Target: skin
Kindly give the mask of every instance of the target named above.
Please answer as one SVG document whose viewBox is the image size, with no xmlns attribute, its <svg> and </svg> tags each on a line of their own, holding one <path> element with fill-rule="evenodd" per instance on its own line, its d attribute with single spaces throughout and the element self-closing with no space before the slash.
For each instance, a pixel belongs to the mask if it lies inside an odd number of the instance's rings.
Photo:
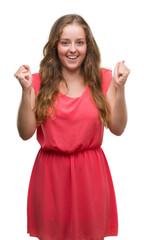
<svg viewBox="0 0 144 240">
<path fill-rule="evenodd" d="M 111 83 L 106 95 L 108 101 L 110 106 L 111 116 L 108 126 L 111 132 L 116 135 L 119 136 L 122 134 L 126 126 L 127 122 L 127 111 L 125 97 L 125 84 L 129 75 L 130 71 L 126 66 L 124 63 L 126 61 L 122 61 L 117 63 L 115 68 L 114 71 Z"/>
<path fill-rule="evenodd" d="M 35 105 L 35 93 L 33 88 L 32 87 L 32 75 L 30 69 L 31 68 L 27 65 L 22 65 L 17 71 L 14 75 L 19 81 L 22 87 L 22 97 L 18 113 L 17 122 L 18 131 L 20 136 L 23 140 L 27 140 L 32 137 L 35 132 L 36 128 L 36 122 L 35 115 L 33 110 Z"/>
<path fill-rule="evenodd" d="M 84 78 L 81 72 L 81 65 L 85 57 L 87 47 L 86 42 L 86 38 L 85 33 L 82 27 L 76 24 L 69 24 L 63 28 L 63 31 L 60 37 L 60 40 L 57 47 L 59 58 L 61 62 L 62 66 L 62 72 L 64 77 L 67 82 L 69 90 L 68 95 L 73 96 L 80 96 L 84 89 Z M 111 83 L 106 95 L 108 102 L 109 102 L 111 114 L 110 119 L 108 126 L 111 132 L 116 135 L 121 135 L 126 127 L 127 119 L 127 114 L 125 98 L 125 84 L 127 80 L 130 70 L 126 66 L 123 61 L 117 63 L 115 68 Z M 32 76 L 29 65 L 22 65 L 17 71 L 14 75 L 19 81 L 22 87 L 22 97 L 18 113 L 17 124 L 20 137 L 24 140 L 31 138 L 35 132 L 36 128 L 36 124 L 35 115 L 33 110 L 35 102 L 35 93 L 32 87 Z M 79 57 L 73 61 L 67 58 L 71 55 L 76 55 Z M 63 83 L 61 83 L 60 88 L 61 91 L 65 91 Z"/>
<path fill-rule="evenodd" d="M 62 73 L 64 77 L 67 82 L 69 90 L 67 94 L 67 96 L 71 96 L 75 97 L 80 96 L 83 91 L 85 87 L 84 81 L 84 77 L 81 71 L 81 65 L 85 57 L 87 48 L 85 32 L 83 28 L 77 24 L 70 24 L 64 27 L 57 47 L 58 55 L 62 65 Z M 61 92 L 65 92 L 66 90 L 65 86 L 62 81 L 59 89 Z M 75 59 L 71 59 L 67 58 L 70 56 L 79 56 Z"/>
<path fill-rule="evenodd" d="M 85 33 L 82 27 L 76 24 L 70 24 L 64 27 L 58 43 L 57 49 L 58 51 L 58 55 L 62 65 L 62 70 L 63 74 L 68 74 L 69 76 L 69 72 L 77 73 L 77 71 L 80 75 L 80 68 L 83 61 L 85 57 L 87 48 L 86 39 Z M 75 59 L 71 59 L 67 58 L 70 56 L 77 56 L 77 58 Z"/>
</svg>

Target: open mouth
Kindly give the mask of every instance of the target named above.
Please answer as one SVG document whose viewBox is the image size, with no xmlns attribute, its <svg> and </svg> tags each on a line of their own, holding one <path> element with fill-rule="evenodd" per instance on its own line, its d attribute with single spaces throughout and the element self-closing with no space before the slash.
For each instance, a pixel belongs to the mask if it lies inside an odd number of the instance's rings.
<svg viewBox="0 0 144 240">
<path fill-rule="evenodd" d="M 66 57 L 69 59 L 74 60 L 78 58 L 78 55 L 70 55 Z"/>
</svg>

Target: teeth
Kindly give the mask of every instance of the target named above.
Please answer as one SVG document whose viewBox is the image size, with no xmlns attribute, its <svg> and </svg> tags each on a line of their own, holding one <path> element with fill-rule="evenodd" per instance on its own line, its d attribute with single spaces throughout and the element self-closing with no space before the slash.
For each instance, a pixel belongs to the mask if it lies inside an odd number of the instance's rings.
<svg viewBox="0 0 144 240">
<path fill-rule="evenodd" d="M 75 59 L 79 56 L 69 56 L 67 57 L 71 59 Z"/>
</svg>

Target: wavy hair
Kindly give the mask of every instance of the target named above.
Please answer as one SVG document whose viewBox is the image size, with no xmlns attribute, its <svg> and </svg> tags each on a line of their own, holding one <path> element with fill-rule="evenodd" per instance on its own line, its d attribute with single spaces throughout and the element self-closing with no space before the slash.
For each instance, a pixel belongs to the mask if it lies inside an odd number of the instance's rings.
<svg viewBox="0 0 144 240">
<path fill-rule="evenodd" d="M 35 111 L 36 121 L 38 126 L 44 122 L 48 116 L 52 116 L 53 111 L 55 111 L 55 117 L 56 115 L 56 108 L 54 103 L 58 96 L 59 92 L 58 87 L 62 79 L 64 81 L 67 88 L 68 89 L 67 83 L 62 74 L 62 70 L 61 63 L 58 56 L 57 50 L 57 46 L 63 29 L 66 25 L 75 23 L 79 25 L 84 29 L 86 37 L 87 49 L 86 55 L 84 60 L 81 66 L 83 74 L 84 74 L 84 79 L 85 83 L 89 86 L 90 90 L 91 97 L 94 103 L 97 107 L 99 111 L 100 122 L 101 121 L 103 125 L 107 127 L 109 119 L 109 106 L 107 101 L 102 91 L 102 73 L 100 68 L 101 58 L 99 49 L 90 28 L 84 19 L 80 16 L 76 14 L 68 14 L 70 15 L 65 15 L 59 18 L 54 24 L 51 29 L 48 41 L 44 47 L 43 52 L 44 56 L 40 63 L 40 67 L 39 72 L 41 80 L 41 84 L 40 89 L 36 97 Z"/>
</svg>

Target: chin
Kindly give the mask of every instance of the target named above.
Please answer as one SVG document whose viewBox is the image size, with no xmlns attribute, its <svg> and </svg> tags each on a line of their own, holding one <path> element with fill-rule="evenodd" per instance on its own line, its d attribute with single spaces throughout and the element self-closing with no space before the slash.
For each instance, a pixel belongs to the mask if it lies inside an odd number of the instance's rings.
<svg viewBox="0 0 144 240">
<path fill-rule="evenodd" d="M 79 67 L 75 68 L 77 67 L 73 68 L 69 68 L 71 67 L 65 69 L 68 69 L 66 70 L 73 72 L 79 70 L 81 69 Z"/>
<path fill-rule="evenodd" d="M 65 64 L 64 68 L 69 71 L 75 71 L 79 69 L 80 70 L 81 69 L 81 65 L 79 66 L 80 65 L 74 66 L 67 65 L 67 67 Z"/>
</svg>

